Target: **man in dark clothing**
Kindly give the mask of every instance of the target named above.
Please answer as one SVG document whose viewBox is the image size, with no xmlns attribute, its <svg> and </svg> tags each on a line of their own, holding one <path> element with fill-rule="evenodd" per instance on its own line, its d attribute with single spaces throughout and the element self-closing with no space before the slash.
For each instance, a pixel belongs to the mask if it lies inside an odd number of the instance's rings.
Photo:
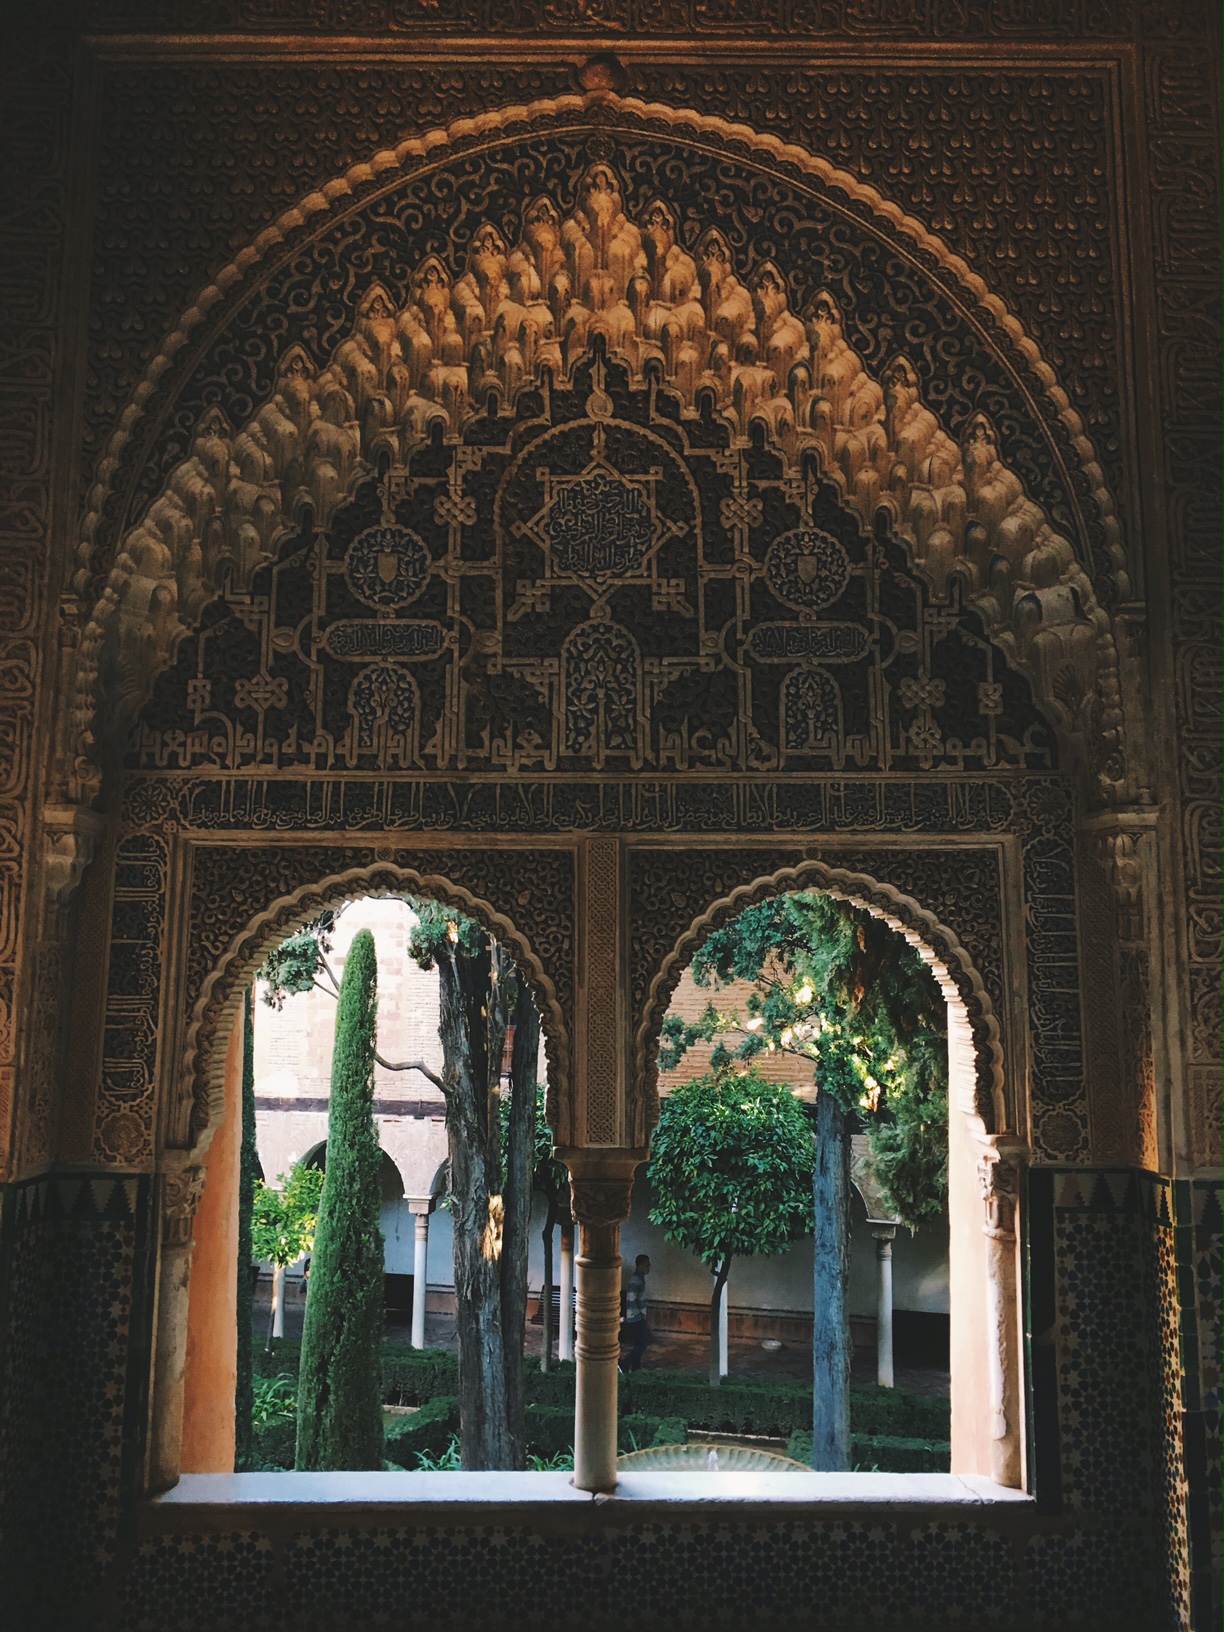
<svg viewBox="0 0 1224 1632">
<path fill-rule="evenodd" d="M 649 1256 L 639 1255 L 635 1262 L 635 1269 L 626 1286 L 625 1311 L 622 1339 L 629 1348 L 622 1365 L 624 1371 L 635 1371 L 640 1368 L 643 1354 L 651 1338 L 647 1321 L 647 1306 L 645 1280 L 651 1269 Z"/>
</svg>

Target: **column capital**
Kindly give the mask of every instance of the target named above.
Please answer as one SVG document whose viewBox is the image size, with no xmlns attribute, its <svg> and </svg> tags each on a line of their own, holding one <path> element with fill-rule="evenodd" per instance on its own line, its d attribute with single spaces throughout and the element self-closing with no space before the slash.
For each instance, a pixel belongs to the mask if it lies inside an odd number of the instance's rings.
<svg viewBox="0 0 1224 1632">
<path fill-rule="evenodd" d="M 197 1165 L 181 1165 L 177 1163 L 163 1172 L 162 1237 L 164 1245 L 171 1248 L 184 1248 L 191 1245 L 194 1219 L 204 1188 L 206 1175 L 204 1167 Z"/>
<path fill-rule="evenodd" d="M 977 1168 L 980 1192 L 985 1206 L 984 1230 L 987 1235 L 1001 1239 L 1014 1239 L 1016 1209 L 1019 1197 L 1020 1177 L 1028 1148 L 1021 1140 L 1000 1136 L 993 1139 L 978 1159 Z"/>
<path fill-rule="evenodd" d="M 405 1198 L 410 1212 L 415 1215 L 428 1216 L 436 1209 L 437 1198 L 432 1196 L 424 1198 L 409 1197 Z"/>
<path fill-rule="evenodd" d="M 571 1215 L 581 1226 L 617 1225 L 629 1216 L 634 1175 L 638 1167 L 648 1159 L 648 1149 L 556 1147 L 553 1153 L 570 1169 Z"/>
</svg>

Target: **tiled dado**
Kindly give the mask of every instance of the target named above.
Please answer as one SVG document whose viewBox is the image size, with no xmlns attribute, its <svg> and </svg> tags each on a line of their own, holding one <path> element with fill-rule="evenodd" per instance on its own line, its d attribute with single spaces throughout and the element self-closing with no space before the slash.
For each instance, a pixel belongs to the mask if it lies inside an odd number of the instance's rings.
<svg viewBox="0 0 1224 1632">
<path fill-rule="evenodd" d="M 1205 1616 L 1218 1575 L 1220 1372 L 1219 1354 L 1220 1222 L 1219 1185 L 1177 1183 L 1135 1170 L 1036 1169 L 1030 1176 L 1029 1313 L 1033 1443 L 1039 1501 L 1046 1512 L 1146 1516 L 1153 1572 L 1165 1582 L 1164 1624 L 1182 1628 L 1211 1624 Z"/>
<path fill-rule="evenodd" d="M 1175 1184 L 1175 1244 L 1183 1383 L 1183 1432 L 1192 1624 L 1213 1627 L 1221 1621 L 1221 1341 L 1222 1189 L 1219 1179 L 1182 1181 Z"/>
<path fill-rule="evenodd" d="M 146 1176 L 54 1175 L 3 1187 L 0 1198 L 0 1554 L 7 1613 L 18 1627 L 22 1611 L 56 1625 L 74 1602 L 91 1597 L 117 1558 L 126 1496 L 135 1490 L 143 1394 L 151 1336 L 151 1180 Z"/>
<path fill-rule="evenodd" d="M 116 1632 L 288 1631 L 305 1625 L 496 1632 L 624 1632 L 707 1632 L 851 1632 L 944 1632 L 947 1628 L 1098 1629 L 1150 1624 L 1155 1598 L 1140 1568 L 1137 1525 L 1068 1524 L 1041 1516 L 1029 1504 L 952 1515 L 947 1509 L 859 1510 L 843 1507 L 822 1517 L 746 1503 L 732 1514 L 688 1506 L 615 1502 L 566 1504 L 523 1516 L 435 1513 L 395 1523 L 369 1511 L 337 1524 L 334 1508 L 312 1517 L 215 1513 L 207 1527 L 187 1510 L 159 1517 L 160 1533 L 144 1535 L 124 1584 Z"/>
<path fill-rule="evenodd" d="M 630 1503 L 585 1504 L 558 1514 L 445 1517 L 436 1509 L 395 1524 L 369 1513 L 320 1526 L 284 1510 L 201 1525 L 189 1509 L 132 1533 L 128 1501 L 149 1345 L 150 1180 L 55 1176 L 4 1191 L 2 1232 L 5 1414 L 0 1419 L 10 1571 L 19 1564 L 41 1609 L 55 1596 L 97 1606 L 80 1623 L 121 1632 L 172 1627 L 185 1632 L 276 1632 L 323 1619 L 329 1626 L 530 1629 L 639 1627 L 807 1629 L 993 1627 L 1004 1629 L 1188 1625 L 1188 1594 L 1210 1591 L 1211 1456 L 1219 1457 L 1219 1186 L 1172 1186 L 1144 1173 L 1044 1169 L 1030 1175 L 1029 1295 L 1033 1320 L 1034 1426 L 1049 1451 L 1038 1506 L 953 1512 L 936 1507 L 828 1512 L 634 1512 Z M 1041 1355 L 1053 1387 L 1043 1393 Z"/>
</svg>

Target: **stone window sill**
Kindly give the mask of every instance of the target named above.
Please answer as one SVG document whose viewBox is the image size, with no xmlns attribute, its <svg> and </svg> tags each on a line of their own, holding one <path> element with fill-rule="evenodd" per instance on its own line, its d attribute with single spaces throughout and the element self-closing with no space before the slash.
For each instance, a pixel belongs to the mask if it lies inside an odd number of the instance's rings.
<svg viewBox="0 0 1224 1632">
<path fill-rule="evenodd" d="M 861 1508 L 935 1505 L 956 1508 L 1033 1502 L 1028 1493 L 998 1485 L 986 1477 L 950 1474 L 677 1472 L 645 1471 L 622 1474 L 615 1495 L 595 1497 L 575 1489 L 568 1473 L 464 1472 L 299 1472 L 183 1475 L 175 1487 L 146 1505 L 147 1518 L 213 1514 L 219 1509 L 375 1509 L 438 1507 L 512 1507 L 605 1504 L 759 1504 L 763 1506 Z"/>
</svg>

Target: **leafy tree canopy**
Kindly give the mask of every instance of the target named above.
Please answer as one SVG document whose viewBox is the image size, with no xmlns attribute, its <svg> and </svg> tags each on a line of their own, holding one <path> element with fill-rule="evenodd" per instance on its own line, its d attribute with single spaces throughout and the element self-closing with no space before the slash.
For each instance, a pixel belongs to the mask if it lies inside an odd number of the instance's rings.
<svg viewBox="0 0 1224 1632">
<path fill-rule="evenodd" d="M 675 1089 L 664 1101 L 653 1140 L 649 1172 L 654 1202 L 649 1218 L 673 1241 L 694 1252 L 712 1271 L 731 1257 L 778 1254 L 811 1229 L 812 1135 L 805 1109 L 785 1085 L 768 1082 L 756 1067 L 727 1063 Z"/>
<path fill-rule="evenodd" d="M 692 962 L 694 977 L 700 986 L 719 987 L 741 979 L 756 984 L 744 1015 L 722 1011 L 712 1002 L 694 1025 L 673 1014 L 664 1020 L 659 1059 L 661 1069 L 672 1070 L 696 1040 L 716 1041 L 710 1064 L 715 1071 L 769 1052 L 784 1052 L 811 1060 L 816 1085 L 861 1119 L 872 1141 L 873 1162 L 884 1192 L 899 1217 L 910 1226 L 941 1214 L 946 1202 L 947 1102 L 946 1021 L 942 996 L 928 966 L 894 931 L 868 913 L 813 890 L 774 897 L 749 908 L 709 936 Z"/>
<path fill-rule="evenodd" d="M 323 1170 L 298 1162 L 288 1176 L 280 1175 L 278 1189 L 256 1179 L 251 1231 L 252 1252 L 256 1260 L 273 1263 L 283 1268 L 290 1266 L 305 1254 L 312 1252 L 324 1179 Z"/>
<path fill-rule="evenodd" d="M 553 1133 L 546 1119 L 544 1084 L 536 1084 L 536 1115 L 533 1160 L 533 1190 L 568 1203 L 569 1172 L 565 1164 L 553 1156 Z"/>
<path fill-rule="evenodd" d="M 476 956 L 488 945 L 488 937 L 480 924 L 453 908 L 429 899 L 406 897 L 407 902 L 419 919 L 409 940 L 409 953 L 422 969 L 428 971 L 433 968 L 444 942 L 449 942 L 465 955 Z"/>
<path fill-rule="evenodd" d="M 287 996 L 307 991 L 315 985 L 321 968 L 326 968 L 326 954 L 331 950 L 331 940 L 337 914 L 329 909 L 287 938 L 270 953 L 257 978 L 265 984 L 264 1002 L 276 1010 L 282 1009 Z"/>
</svg>

